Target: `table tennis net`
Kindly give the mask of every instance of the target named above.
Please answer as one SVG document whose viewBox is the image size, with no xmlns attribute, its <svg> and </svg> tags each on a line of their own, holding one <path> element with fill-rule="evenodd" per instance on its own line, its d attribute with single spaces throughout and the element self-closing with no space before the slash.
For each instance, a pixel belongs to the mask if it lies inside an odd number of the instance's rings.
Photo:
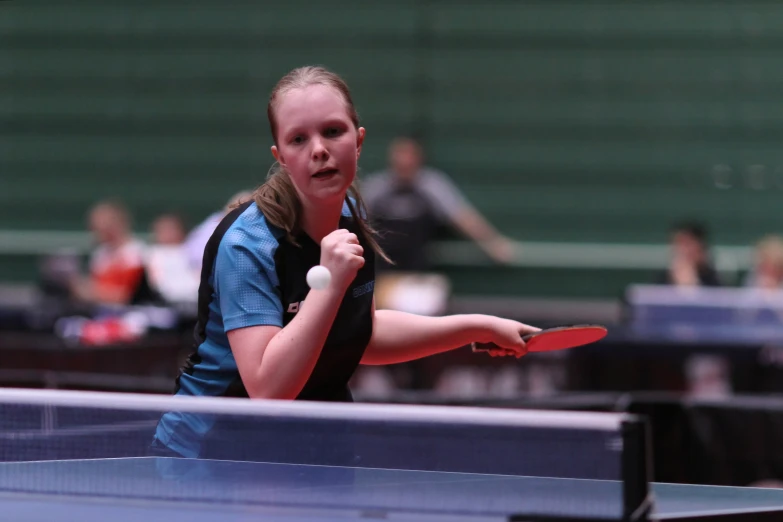
<svg viewBox="0 0 783 522">
<path fill-rule="evenodd" d="M 355 485 L 379 480 L 395 483 L 392 474 L 402 472 L 439 472 L 562 479 L 597 479 L 610 488 L 615 512 L 621 504 L 628 475 L 629 433 L 634 420 L 624 415 L 399 405 L 302 403 L 229 399 L 185 399 L 117 394 L 31 390 L 0 390 L 0 491 L 194 501 L 208 499 L 220 502 L 257 502 L 258 498 L 292 500 L 303 483 Z M 259 496 L 258 462 L 274 479 L 261 488 L 272 497 Z M 257 477 L 251 488 L 234 483 L 245 474 Z M 318 505 L 331 502 L 321 487 L 315 495 Z M 470 503 L 480 510 L 482 502 L 477 498 Z M 288 481 L 299 483 L 296 487 L 284 488 Z M 437 497 L 422 505 L 438 504 Z"/>
</svg>

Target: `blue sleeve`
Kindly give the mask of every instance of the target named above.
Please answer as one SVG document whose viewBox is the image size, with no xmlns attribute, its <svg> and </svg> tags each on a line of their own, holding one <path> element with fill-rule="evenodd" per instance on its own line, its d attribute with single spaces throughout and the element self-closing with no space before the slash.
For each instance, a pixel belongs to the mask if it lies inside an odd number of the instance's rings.
<svg viewBox="0 0 783 522">
<path fill-rule="evenodd" d="M 274 254 L 277 244 L 272 242 L 260 242 L 251 240 L 243 231 L 234 230 L 228 232 L 221 242 L 215 262 L 214 273 L 214 284 L 226 332 L 239 328 L 262 325 L 283 326 L 283 308 L 279 294 L 277 278 L 274 262 Z"/>
</svg>

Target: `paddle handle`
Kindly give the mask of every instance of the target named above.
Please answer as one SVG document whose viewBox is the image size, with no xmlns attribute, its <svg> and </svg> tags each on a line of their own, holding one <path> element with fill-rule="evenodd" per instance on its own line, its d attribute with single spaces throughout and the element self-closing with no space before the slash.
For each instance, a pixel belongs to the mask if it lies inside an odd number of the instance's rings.
<svg viewBox="0 0 783 522">
<path fill-rule="evenodd" d="M 513 350 L 502 348 L 494 343 L 486 343 L 472 342 L 471 347 L 472 351 L 477 353 L 480 352 L 488 352 L 492 350 L 501 350 L 505 352 L 512 353 L 516 353 Z M 525 343 L 529 342 L 536 334 L 535 332 L 523 335 L 521 338 Z"/>
<path fill-rule="evenodd" d="M 476 353 L 483 352 L 488 352 L 492 350 L 499 350 L 510 353 L 515 353 L 513 350 L 500 347 L 493 343 L 482 343 L 472 342 L 471 347 L 472 351 Z"/>
</svg>

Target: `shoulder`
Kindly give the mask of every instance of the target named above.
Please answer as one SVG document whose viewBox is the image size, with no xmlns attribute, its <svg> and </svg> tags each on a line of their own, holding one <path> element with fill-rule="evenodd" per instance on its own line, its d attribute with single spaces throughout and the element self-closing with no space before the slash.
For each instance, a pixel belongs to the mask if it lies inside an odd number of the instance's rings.
<svg viewBox="0 0 783 522">
<path fill-rule="evenodd" d="M 144 264 L 152 251 L 156 245 L 148 244 L 138 239 L 132 239 L 122 246 L 118 252 L 118 255 L 123 262 L 127 265 L 135 265 Z"/>
<path fill-rule="evenodd" d="M 135 260 L 140 260 L 144 255 L 148 247 L 148 245 L 142 241 L 137 239 L 132 239 L 125 244 L 122 248 L 122 253 L 129 258 Z"/>
<path fill-rule="evenodd" d="M 361 219 L 366 220 L 368 219 L 368 213 L 366 207 L 359 208 L 358 203 L 356 199 L 352 197 L 348 197 L 343 204 L 341 215 L 342 218 L 353 218 L 353 214 L 351 211 L 351 206 L 358 213 Z"/>
<path fill-rule="evenodd" d="M 393 183 L 393 178 L 388 171 L 381 171 L 370 174 L 360 180 L 360 189 L 365 200 L 371 201 L 387 192 Z"/>
<path fill-rule="evenodd" d="M 379 184 L 388 183 L 391 178 L 390 172 L 387 170 L 382 170 L 367 174 L 363 176 L 361 182 L 362 186 Z"/>
<path fill-rule="evenodd" d="M 444 172 L 438 169 L 427 167 L 421 169 L 419 176 L 419 180 L 424 185 L 433 185 L 438 186 L 447 185 L 451 186 L 453 183 L 452 179 Z"/>
<path fill-rule="evenodd" d="M 440 170 L 427 167 L 422 170 L 420 175 L 421 185 L 426 192 L 443 198 L 450 200 L 450 203 L 462 203 L 464 199 L 461 191 L 451 176 Z"/>
<path fill-rule="evenodd" d="M 248 260 L 254 260 L 265 265 L 273 264 L 274 254 L 284 235 L 283 231 L 271 225 L 255 203 L 243 205 L 227 214 L 217 227 L 216 234 L 221 235 L 217 252 L 218 260 L 227 261 L 240 265 Z"/>
<path fill-rule="evenodd" d="M 343 204 L 341 214 L 342 217 L 352 217 L 351 206 L 355 209 L 357 209 L 357 200 L 352 197 L 347 197 Z"/>
</svg>

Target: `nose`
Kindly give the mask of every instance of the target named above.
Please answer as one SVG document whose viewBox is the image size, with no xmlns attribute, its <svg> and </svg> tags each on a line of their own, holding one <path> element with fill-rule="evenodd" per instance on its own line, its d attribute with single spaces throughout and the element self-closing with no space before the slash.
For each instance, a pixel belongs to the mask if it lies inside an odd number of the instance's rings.
<svg viewBox="0 0 783 522">
<path fill-rule="evenodd" d="M 328 150 L 325 145 L 323 140 L 319 138 L 315 138 L 312 142 L 312 155 L 313 159 L 317 161 L 321 161 L 325 160 L 329 158 L 329 154 Z"/>
</svg>

